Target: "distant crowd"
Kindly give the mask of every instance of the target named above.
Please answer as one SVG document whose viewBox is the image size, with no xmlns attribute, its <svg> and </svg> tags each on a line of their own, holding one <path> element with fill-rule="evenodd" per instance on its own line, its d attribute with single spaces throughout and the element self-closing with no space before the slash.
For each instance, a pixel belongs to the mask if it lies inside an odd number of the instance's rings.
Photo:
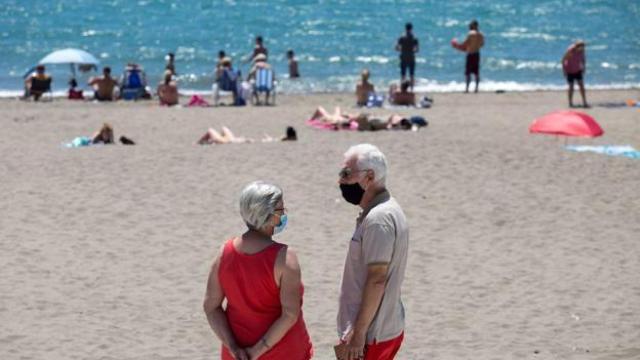
<svg viewBox="0 0 640 360">
<path fill-rule="evenodd" d="M 218 105 L 221 95 L 227 93 L 231 95 L 231 105 L 244 105 L 250 101 L 256 104 L 263 104 L 259 95 L 264 94 L 264 104 L 275 103 L 276 74 L 268 60 L 268 50 L 265 46 L 263 36 L 256 36 L 254 49 L 249 56 L 240 61 L 245 64 L 251 62 L 251 67 L 245 79 L 238 69 L 234 68 L 232 60 L 223 50 L 219 51 L 212 88 L 213 92 L 214 105 Z M 100 101 L 151 99 L 155 93 L 161 105 L 173 106 L 179 103 L 175 57 L 174 53 L 167 53 L 165 71 L 161 82 L 153 92 L 148 85 L 145 72 L 138 64 L 128 63 L 121 77 L 117 79 L 113 77 L 109 65 L 102 68 L 102 76 L 91 78 L 88 83 L 93 89 L 93 99 Z M 390 105 L 430 107 L 432 101 L 428 98 L 418 99 L 413 91 L 415 83 L 416 63 L 416 55 L 419 51 L 419 40 L 414 36 L 412 23 L 406 23 L 404 34 L 398 38 L 395 49 L 399 53 L 400 79 L 399 84 L 391 84 L 387 96 L 376 92 L 373 84 L 369 81 L 370 73 L 368 69 L 362 69 L 360 82 L 355 86 L 356 104 L 360 106 L 381 106 L 386 97 Z M 469 31 L 463 43 L 452 38 L 451 47 L 465 53 L 465 92 L 468 94 L 472 76 L 475 82 L 474 92 L 478 93 L 480 80 L 480 51 L 485 43 L 485 37 L 479 30 L 479 22 L 473 19 L 469 24 Z M 585 52 L 586 43 L 580 40 L 572 44 L 567 50 L 561 60 L 564 75 L 569 85 L 568 92 L 569 105 L 573 107 L 574 83 L 578 83 L 583 106 L 588 107 L 583 80 L 586 69 Z M 25 98 L 31 97 L 38 101 L 44 93 L 50 92 L 52 79 L 45 71 L 45 65 L 37 65 L 35 72 L 25 78 Z M 301 76 L 294 50 L 287 50 L 289 79 L 296 79 Z M 69 82 L 68 99 L 85 99 L 83 91 L 78 89 L 77 81 L 73 77 Z"/>
</svg>

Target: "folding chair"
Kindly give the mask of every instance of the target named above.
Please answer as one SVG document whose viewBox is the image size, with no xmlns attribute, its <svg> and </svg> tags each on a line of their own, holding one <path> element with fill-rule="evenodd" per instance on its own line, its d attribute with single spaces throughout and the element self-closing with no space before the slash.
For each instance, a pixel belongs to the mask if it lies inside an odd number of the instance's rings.
<svg viewBox="0 0 640 360">
<path fill-rule="evenodd" d="M 219 79 L 214 83 L 212 88 L 213 92 L 214 102 L 214 106 L 218 105 L 220 97 L 226 95 L 233 95 L 234 101 L 238 93 L 239 86 L 238 82 L 240 78 L 240 73 L 236 72 L 231 69 L 224 69 Z"/>
<path fill-rule="evenodd" d="M 261 68 L 263 69 L 257 69 L 255 81 L 253 88 L 253 104 L 255 105 L 260 104 L 259 97 L 259 93 L 263 92 L 266 93 L 265 105 L 269 105 L 269 101 L 270 95 L 272 100 L 272 105 L 275 105 L 276 91 L 276 83 L 274 73 L 272 69 Z"/>
</svg>

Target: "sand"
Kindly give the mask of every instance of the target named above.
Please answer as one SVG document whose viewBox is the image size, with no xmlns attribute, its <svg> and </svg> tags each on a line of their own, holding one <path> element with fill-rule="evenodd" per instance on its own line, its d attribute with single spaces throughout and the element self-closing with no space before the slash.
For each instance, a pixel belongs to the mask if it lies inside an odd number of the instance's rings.
<svg viewBox="0 0 640 360">
<path fill-rule="evenodd" d="M 432 110 L 400 110 L 401 114 L 422 114 L 431 124 L 420 132 L 323 132 L 303 125 L 315 105 L 351 107 L 352 95 L 279 96 L 277 107 L 161 108 L 153 102 L 102 104 L 57 100 L 47 103 L 0 100 L 2 128 L 0 181 L 0 359 L 218 359 L 220 343 L 208 326 L 202 308 L 204 288 L 212 256 L 223 241 L 244 231 L 236 203 L 242 185 L 259 178 L 282 185 L 290 218 L 288 229 L 277 239 L 298 250 L 305 285 L 304 316 L 314 344 L 317 359 L 330 359 L 336 337 L 335 320 L 342 266 L 358 209 L 342 201 L 336 182 L 343 152 L 352 144 L 370 141 L 386 153 L 389 163 L 388 187 L 405 211 L 411 226 L 410 255 L 403 291 L 407 317 L 405 342 L 397 359 L 640 359 L 640 160 L 566 151 L 555 137 L 528 134 L 527 127 L 534 118 L 567 105 L 563 91 L 496 94 L 436 94 Z M 569 139 L 572 144 L 628 144 L 640 149 L 640 110 L 632 108 L 595 106 L 585 111 L 595 117 L 606 131 L 601 139 Z M 299 142 L 198 146 L 193 144 L 208 127 L 224 125 L 243 136 L 282 135 L 287 124 L 297 127 Z M 105 121 L 112 122 L 117 136 L 125 134 L 139 143 L 136 147 L 104 146 L 76 149 L 61 148 L 61 143 L 94 132 Z M 639 91 L 590 91 L 590 102 L 595 105 L 638 97 Z"/>
</svg>

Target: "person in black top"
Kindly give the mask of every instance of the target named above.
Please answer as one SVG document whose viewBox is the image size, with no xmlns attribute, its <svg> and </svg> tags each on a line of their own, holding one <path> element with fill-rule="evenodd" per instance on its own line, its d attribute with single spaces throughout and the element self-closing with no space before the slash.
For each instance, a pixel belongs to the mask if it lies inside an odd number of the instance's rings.
<svg viewBox="0 0 640 360">
<path fill-rule="evenodd" d="M 405 23 L 405 35 L 399 38 L 395 49 L 400 52 L 401 83 L 405 81 L 407 69 L 409 71 L 411 86 L 412 90 L 414 85 L 415 61 L 415 55 L 419 50 L 418 40 L 413 36 L 412 29 L 413 27 L 411 23 Z"/>
</svg>

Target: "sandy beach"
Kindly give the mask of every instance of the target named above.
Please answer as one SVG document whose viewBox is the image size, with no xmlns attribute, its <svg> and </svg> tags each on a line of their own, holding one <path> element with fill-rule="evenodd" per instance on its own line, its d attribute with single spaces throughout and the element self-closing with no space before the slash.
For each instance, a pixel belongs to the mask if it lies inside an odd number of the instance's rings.
<svg viewBox="0 0 640 360">
<path fill-rule="evenodd" d="M 406 212 L 411 228 L 409 260 L 403 290 L 407 318 L 405 341 L 397 359 L 640 359 L 640 160 L 566 151 L 563 138 L 528 134 L 528 126 L 536 117 L 566 107 L 566 92 L 526 92 L 522 93 L 436 94 L 433 109 L 372 110 L 425 116 L 430 126 L 417 132 L 377 132 L 321 131 L 303 125 L 316 106 L 352 108 L 352 94 L 279 96 L 276 107 L 163 108 L 156 101 L 99 104 L 61 100 L 39 103 L 0 99 L 2 125 L 0 201 L 0 359 L 218 359 L 221 344 L 209 328 L 202 309 L 205 282 L 213 255 L 225 240 L 244 231 L 237 204 L 238 193 L 247 182 L 263 178 L 283 187 L 290 219 L 287 230 L 278 239 L 298 250 L 305 287 L 304 314 L 318 359 L 332 359 L 340 275 L 358 209 L 343 201 L 336 183 L 343 152 L 351 145 L 367 141 L 380 147 L 389 160 L 388 187 Z M 640 97 L 640 91 L 588 91 L 591 109 L 585 110 L 603 126 L 605 135 L 595 139 L 569 139 L 570 144 L 631 145 L 640 150 L 640 108 L 599 106 Z M 295 126 L 300 140 L 294 143 L 264 143 L 200 146 L 194 144 L 207 128 L 226 125 L 238 135 L 259 139 L 265 134 L 282 136 L 287 125 Z M 78 136 L 92 134 L 104 121 L 113 124 L 116 136 L 126 135 L 139 143 L 132 147 L 119 145 L 69 149 L 60 145 Z"/>
</svg>

